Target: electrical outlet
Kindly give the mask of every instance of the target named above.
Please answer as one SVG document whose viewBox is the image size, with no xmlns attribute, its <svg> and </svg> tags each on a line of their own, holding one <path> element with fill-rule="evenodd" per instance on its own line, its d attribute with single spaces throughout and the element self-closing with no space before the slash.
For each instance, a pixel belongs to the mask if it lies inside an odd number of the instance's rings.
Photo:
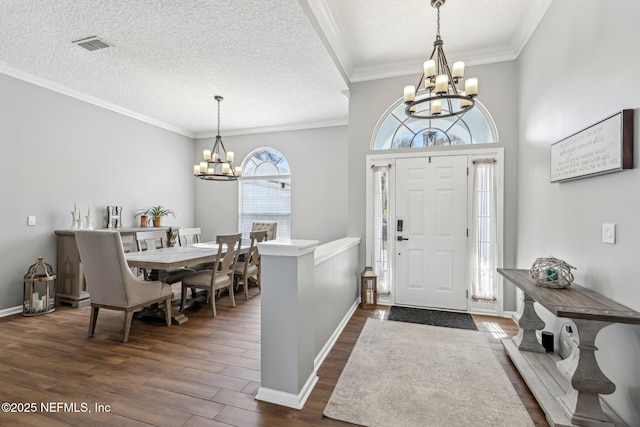
<svg viewBox="0 0 640 427">
<path fill-rule="evenodd" d="M 27 226 L 35 226 L 36 224 L 36 217 L 34 216 L 28 216 Z"/>
<path fill-rule="evenodd" d="M 607 223 L 603 223 L 602 226 L 602 241 L 603 243 L 614 244 L 616 243 L 616 228 L 615 224 Z"/>
</svg>

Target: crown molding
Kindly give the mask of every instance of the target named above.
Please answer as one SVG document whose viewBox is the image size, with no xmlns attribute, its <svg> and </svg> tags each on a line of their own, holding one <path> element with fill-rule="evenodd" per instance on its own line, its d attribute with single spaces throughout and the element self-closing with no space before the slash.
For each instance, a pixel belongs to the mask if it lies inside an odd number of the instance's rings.
<svg viewBox="0 0 640 427">
<path fill-rule="evenodd" d="M 343 126 L 348 125 L 348 118 L 330 121 L 304 123 L 278 126 L 270 126 L 241 129 L 235 129 L 222 132 L 225 136 L 233 136 L 268 133 L 302 130 L 331 127 Z M 216 132 L 204 132 L 195 134 L 194 139 L 214 138 L 217 134 Z"/>
<path fill-rule="evenodd" d="M 524 48 L 540 22 L 543 18 L 551 4 L 553 0 L 540 0 L 528 2 L 528 7 L 517 27 L 517 29 L 512 38 L 511 45 L 514 49 L 517 57 Z"/>
<path fill-rule="evenodd" d="M 304 9 L 326 47 L 347 84 L 421 73 L 421 58 L 411 62 L 407 61 L 368 67 L 356 67 L 329 9 L 325 0 L 298 0 Z M 459 58 L 465 61 L 467 66 L 482 65 L 509 61 L 517 59 L 519 55 L 542 19 L 553 0 L 538 0 L 528 2 L 528 7 L 517 27 L 518 28 L 507 46 L 483 50 L 452 52 L 448 52 L 448 56 Z"/>
<path fill-rule="evenodd" d="M 309 20 L 322 42 L 348 88 L 351 81 L 350 76 L 354 68 L 354 62 L 352 57 L 349 52 L 342 36 L 330 10 L 325 0 L 299 0 L 299 3 L 305 12 Z"/>
<path fill-rule="evenodd" d="M 355 70 L 351 76 L 351 81 L 354 83 L 410 75 L 414 75 L 419 76 L 422 72 L 422 63 L 419 58 L 414 61 L 406 61 L 378 66 L 368 67 L 361 67 Z M 499 48 L 493 48 L 484 50 L 464 51 L 448 53 L 448 56 L 463 59 L 467 67 L 510 61 L 517 59 L 517 53 L 510 45 Z"/>
<path fill-rule="evenodd" d="M 88 95 L 67 87 L 13 68 L 5 65 L 4 63 L 0 63 L 0 73 L 53 91 L 79 100 L 123 115 L 152 125 L 193 139 L 196 135 L 192 132 L 187 130 L 152 118 L 121 107 L 98 98 Z"/>
</svg>

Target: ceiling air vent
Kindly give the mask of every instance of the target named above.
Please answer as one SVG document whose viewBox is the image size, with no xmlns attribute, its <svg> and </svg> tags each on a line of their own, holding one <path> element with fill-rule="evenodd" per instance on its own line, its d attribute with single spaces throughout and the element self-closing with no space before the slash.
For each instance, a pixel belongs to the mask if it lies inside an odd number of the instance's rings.
<svg viewBox="0 0 640 427">
<path fill-rule="evenodd" d="M 76 44 L 90 51 L 92 51 L 110 47 L 110 45 L 99 38 L 95 36 L 90 37 L 74 41 L 72 43 Z"/>
</svg>

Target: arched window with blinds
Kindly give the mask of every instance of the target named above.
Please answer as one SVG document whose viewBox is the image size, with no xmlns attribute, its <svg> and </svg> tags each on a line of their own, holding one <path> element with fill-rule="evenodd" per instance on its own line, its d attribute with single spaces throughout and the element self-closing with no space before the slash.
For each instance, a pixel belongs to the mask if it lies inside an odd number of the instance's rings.
<svg viewBox="0 0 640 427">
<path fill-rule="evenodd" d="M 249 154 L 242 163 L 242 176 L 239 180 L 239 197 L 238 222 L 239 230 L 245 239 L 249 237 L 253 222 L 274 221 L 278 223 L 277 238 L 291 238 L 291 176 L 289 164 L 285 157 L 278 151 L 272 148 L 265 147 L 256 150 Z"/>
</svg>

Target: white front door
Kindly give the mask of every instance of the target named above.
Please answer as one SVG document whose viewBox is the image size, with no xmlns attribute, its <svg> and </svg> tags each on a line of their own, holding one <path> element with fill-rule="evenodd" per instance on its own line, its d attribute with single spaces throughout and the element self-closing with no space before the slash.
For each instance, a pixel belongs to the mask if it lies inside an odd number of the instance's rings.
<svg viewBox="0 0 640 427">
<path fill-rule="evenodd" d="M 396 159 L 396 213 L 395 272 L 396 304 L 459 310 L 467 310 L 467 183 L 467 156 L 439 156 Z M 398 221 L 402 221 L 402 231 L 400 231 Z"/>
</svg>

